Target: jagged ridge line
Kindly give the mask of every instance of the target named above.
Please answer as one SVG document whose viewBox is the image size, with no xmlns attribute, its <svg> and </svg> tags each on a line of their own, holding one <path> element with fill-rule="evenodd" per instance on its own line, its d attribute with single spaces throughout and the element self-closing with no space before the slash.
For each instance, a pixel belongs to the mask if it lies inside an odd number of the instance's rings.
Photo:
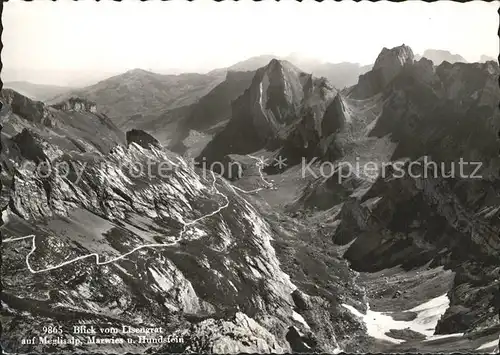
<svg viewBox="0 0 500 355">
<path fill-rule="evenodd" d="M 219 213 L 229 205 L 229 198 L 218 190 L 216 187 L 216 182 L 217 178 L 211 169 L 213 180 L 211 191 L 216 191 L 216 194 L 223 196 L 226 201 L 226 203 L 210 213 L 188 222 L 179 221 L 184 225 L 176 241 L 168 243 L 148 244 L 137 247 L 118 257 L 102 262 L 99 261 L 99 254 L 95 253 L 92 253 L 66 261 L 56 266 L 52 266 L 44 269 L 38 270 L 33 269 L 30 264 L 29 258 L 36 249 L 35 239 L 36 235 L 31 235 L 3 240 L 2 243 L 7 242 L 12 242 L 31 238 L 32 242 L 32 250 L 26 255 L 25 259 L 27 267 L 31 273 L 35 274 L 48 271 L 54 270 L 70 264 L 77 261 L 85 259 L 90 257 L 94 257 L 96 261 L 96 265 L 104 265 L 112 263 L 122 259 L 135 252 L 144 248 L 165 247 L 173 246 L 179 242 L 186 231 L 188 226 L 190 226 L 206 218 L 211 217 Z M 267 182 L 264 178 L 262 173 L 262 169 L 264 165 L 263 159 L 262 159 L 248 155 L 250 157 L 259 161 L 259 173 L 261 178 L 268 186 L 272 186 L 272 183 Z M 251 193 L 261 191 L 262 187 L 251 191 L 246 191 L 229 184 L 233 189 L 235 188 L 244 193 Z"/>
</svg>

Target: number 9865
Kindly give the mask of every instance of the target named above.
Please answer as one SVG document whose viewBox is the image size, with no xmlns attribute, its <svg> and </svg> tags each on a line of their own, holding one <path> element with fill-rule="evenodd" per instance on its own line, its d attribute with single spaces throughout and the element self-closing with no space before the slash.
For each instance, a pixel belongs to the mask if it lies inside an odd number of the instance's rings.
<svg viewBox="0 0 500 355">
<path fill-rule="evenodd" d="M 44 326 L 42 329 L 45 334 L 58 334 L 62 333 L 62 326 L 58 325 L 60 326 Z"/>
</svg>

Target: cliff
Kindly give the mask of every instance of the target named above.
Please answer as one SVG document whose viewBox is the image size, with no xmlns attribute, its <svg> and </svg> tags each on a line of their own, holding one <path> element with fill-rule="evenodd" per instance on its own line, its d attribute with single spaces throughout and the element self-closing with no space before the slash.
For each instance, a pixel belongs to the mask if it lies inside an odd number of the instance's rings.
<svg viewBox="0 0 500 355">
<path fill-rule="evenodd" d="M 92 102 L 88 100 L 77 97 L 73 97 L 51 106 L 61 111 L 72 112 L 70 111 L 77 112 L 82 112 L 97 113 L 97 108 L 96 103 Z"/>
</svg>

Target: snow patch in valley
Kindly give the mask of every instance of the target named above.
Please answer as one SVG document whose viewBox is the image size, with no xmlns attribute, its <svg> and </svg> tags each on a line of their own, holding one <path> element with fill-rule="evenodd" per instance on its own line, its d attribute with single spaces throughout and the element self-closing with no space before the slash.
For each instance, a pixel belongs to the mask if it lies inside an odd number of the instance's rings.
<svg viewBox="0 0 500 355">
<path fill-rule="evenodd" d="M 367 334 L 374 338 L 387 341 L 392 343 L 399 344 L 406 340 L 396 339 L 385 334 L 391 330 L 401 330 L 408 329 L 422 334 L 426 336 L 428 341 L 443 337 L 442 335 L 434 336 L 435 329 L 439 320 L 449 306 L 450 301 L 448 297 L 445 293 L 444 295 L 437 297 L 404 312 L 413 312 L 417 313 L 417 317 L 411 321 L 397 321 L 393 319 L 390 312 L 377 312 L 371 310 L 367 303 L 367 313 L 363 314 L 353 307 L 346 304 L 341 305 L 356 316 L 362 318 L 367 328 Z M 447 336 L 457 336 L 458 334 L 445 335 Z"/>
</svg>

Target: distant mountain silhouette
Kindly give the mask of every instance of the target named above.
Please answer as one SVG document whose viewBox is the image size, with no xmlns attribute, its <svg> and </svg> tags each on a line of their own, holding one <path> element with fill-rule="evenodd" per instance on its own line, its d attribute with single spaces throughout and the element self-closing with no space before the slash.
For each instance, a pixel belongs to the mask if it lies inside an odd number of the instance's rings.
<svg viewBox="0 0 500 355">
<path fill-rule="evenodd" d="M 133 128 L 145 120 L 150 120 L 157 117 L 167 110 L 191 104 L 206 94 L 214 87 L 224 80 L 224 74 L 203 75 L 197 74 L 163 75 L 139 69 L 135 69 L 101 81 L 94 85 L 72 91 L 54 99 L 49 102 L 53 103 L 71 96 L 78 96 L 96 102 L 98 111 L 104 113 L 117 125 L 124 128 Z"/>
</svg>

